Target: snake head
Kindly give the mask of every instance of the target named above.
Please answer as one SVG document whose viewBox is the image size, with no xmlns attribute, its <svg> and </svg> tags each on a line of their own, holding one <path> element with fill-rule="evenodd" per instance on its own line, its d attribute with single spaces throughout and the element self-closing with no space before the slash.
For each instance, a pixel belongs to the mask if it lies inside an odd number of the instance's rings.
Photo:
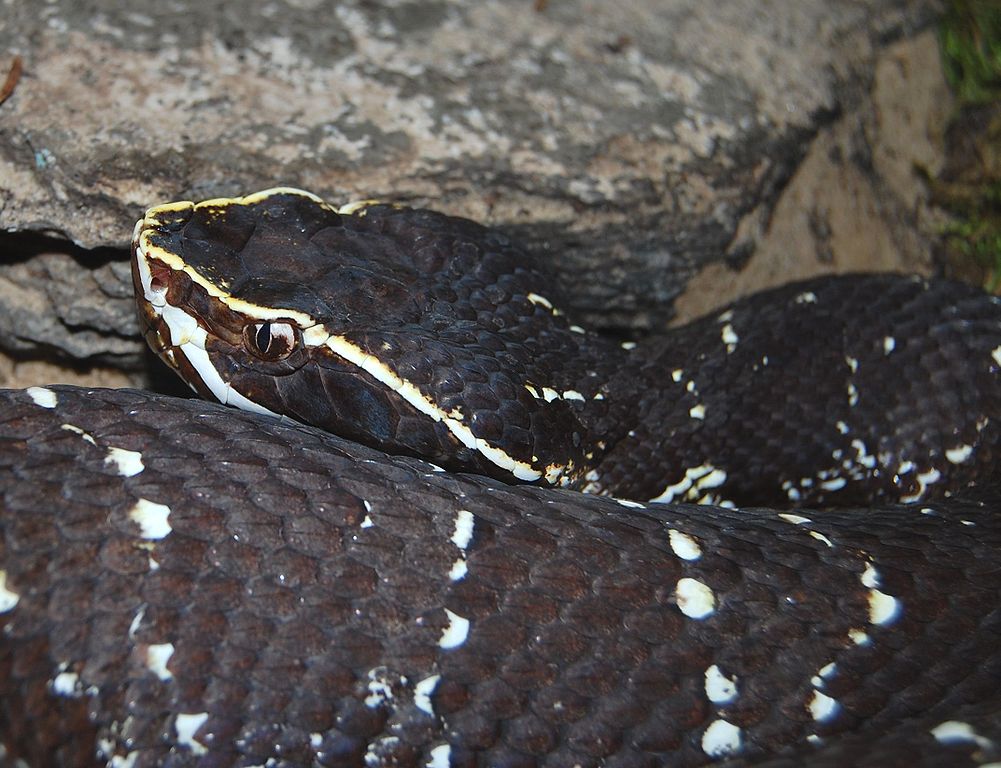
<svg viewBox="0 0 1001 768">
<path fill-rule="evenodd" d="M 597 392 L 580 392 L 578 372 L 561 370 L 556 361 L 569 358 L 586 337 L 538 293 L 543 281 L 528 255 L 501 234 L 469 221 L 420 210 L 369 202 L 337 208 L 309 192 L 278 188 L 239 198 L 171 203 L 151 208 L 136 226 L 133 242 L 133 272 L 141 322 L 150 346 L 199 394 L 258 413 L 286 415 L 383 450 L 428 458 L 446 467 L 486 472 L 509 480 L 570 483 L 587 470 L 581 403 L 603 408 Z"/>
</svg>

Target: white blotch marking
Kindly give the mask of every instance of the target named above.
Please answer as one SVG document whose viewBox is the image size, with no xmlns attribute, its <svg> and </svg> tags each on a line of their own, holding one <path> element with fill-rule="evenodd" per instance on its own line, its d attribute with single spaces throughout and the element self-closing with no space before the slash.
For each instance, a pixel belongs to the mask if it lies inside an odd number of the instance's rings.
<svg viewBox="0 0 1001 768">
<path fill-rule="evenodd" d="M 451 581 L 456 581 L 460 580 L 466 576 L 468 572 L 468 567 L 464 558 L 458 558 L 451 566 L 448 576 Z"/>
<path fill-rule="evenodd" d="M 14 609 L 19 601 L 19 595 L 8 588 L 7 583 L 7 574 L 5 570 L 0 570 L 0 613 L 7 613 Z"/>
<path fill-rule="evenodd" d="M 417 683 L 414 690 L 414 702 L 417 707 L 429 715 L 434 716 L 433 706 L 430 698 L 434 691 L 440 680 L 440 675 L 432 675 Z"/>
<path fill-rule="evenodd" d="M 727 678 L 717 665 L 713 664 L 705 670 L 705 690 L 707 698 L 716 705 L 724 705 L 734 700 L 738 692 L 735 678 Z"/>
<path fill-rule="evenodd" d="M 944 721 L 929 732 L 939 742 L 945 744 L 974 742 L 980 749 L 989 749 L 994 746 L 991 740 L 976 733 L 969 724 L 958 721 Z"/>
<path fill-rule="evenodd" d="M 645 509 L 645 505 L 641 503 L 626 499 L 621 499 L 616 497 L 612 497 L 616 503 L 628 508 L 632 508 Z"/>
<path fill-rule="evenodd" d="M 544 401 L 548 403 L 560 398 L 559 394 L 553 389 L 549 387 L 543 387 L 542 392 Z"/>
<path fill-rule="evenodd" d="M 893 622 L 899 615 L 901 606 L 899 601 L 894 597 L 881 592 L 878 588 L 880 584 L 880 577 L 877 570 L 871 562 L 867 562 L 866 566 L 860 578 L 861 582 L 869 591 L 868 602 L 870 623 L 877 625 L 885 625 Z"/>
<path fill-rule="evenodd" d="M 676 529 L 669 529 L 669 541 L 672 549 L 676 556 L 688 561 L 694 561 L 699 559 L 702 555 L 702 551 L 695 538 Z"/>
<path fill-rule="evenodd" d="M 133 618 L 128 630 L 128 637 L 130 640 L 134 640 L 143 620 L 146 608 L 144 604 L 138 610 Z"/>
<path fill-rule="evenodd" d="M 894 337 L 890 336 L 886 336 L 883 340 L 883 347 L 884 355 L 889 355 L 895 348 L 896 343 Z"/>
<path fill-rule="evenodd" d="M 726 345 L 727 353 L 730 353 L 734 351 L 738 343 L 739 339 L 731 324 L 727 323 L 721 330 L 721 339 Z"/>
<path fill-rule="evenodd" d="M 636 342 L 628 341 L 620 343 L 620 347 L 624 350 L 631 350 L 636 348 L 637 344 Z"/>
<path fill-rule="evenodd" d="M 374 523 L 371 518 L 370 514 L 372 510 L 372 505 L 368 501 L 363 499 L 362 501 L 366 512 L 365 516 L 360 524 L 360 528 L 366 528 L 373 527 Z"/>
<path fill-rule="evenodd" d="M 993 359 L 998 366 L 1001 366 L 1001 345 L 993 350 L 991 354 Z"/>
<path fill-rule="evenodd" d="M 689 409 L 689 413 L 691 418 L 701 420 L 705 418 L 706 409 L 703 404 L 698 404 Z"/>
<path fill-rule="evenodd" d="M 820 484 L 820 487 L 829 491 L 836 491 L 845 487 L 847 481 L 843 478 L 835 478 L 830 480 L 825 481 Z"/>
<path fill-rule="evenodd" d="M 168 521 L 171 511 L 168 506 L 140 498 L 129 512 L 129 517 L 140 526 L 142 539 L 162 539 L 168 535 L 172 529 Z"/>
<path fill-rule="evenodd" d="M 803 516 L 791 513 L 778 513 L 778 517 L 790 523 L 797 525 L 812 522 L 811 519 Z"/>
<path fill-rule="evenodd" d="M 467 638 L 469 630 L 470 621 L 469 620 L 454 613 L 447 608 L 444 609 L 449 622 L 448 626 L 444 629 L 439 641 L 439 647 L 447 650 L 457 647 L 463 644 Z"/>
<path fill-rule="evenodd" d="M 148 669 L 154 673 L 161 681 L 170 681 L 173 677 L 172 673 L 167 669 L 167 665 L 175 650 L 173 643 L 163 643 L 161 644 L 151 644 L 147 646 L 145 663 Z"/>
<path fill-rule="evenodd" d="M 128 753 L 123 757 L 119 755 L 112 755 L 108 764 L 108 768 L 133 768 L 141 753 L 138 749 Z"/>
<path fill-rule="evenodd" d="M 675 595 L 678 607 L 688 617 L 701 620 L 714 613 L 716 604 L 715 595 L 709 586 L 693 578 L 685 577 L 678 581 L 675 590 Z"/>
<path fill-rule="evenodd" d="M 459 510 L 456 516 L 453 533 L 450 540 L 461 550 L 465 551 L 473 538 L 475 519 L 471 512 L 464 510 Z"/>
<path fill-rule="evenodd" d="M 678 383 L 682 380 L 684 373 L 683 369 L 676 369 L 671 372 L 672 380 L 674 383 Z"/>
<path fill-rule="evenodd" d="M 450 751 L 451 747 L 447 743 L 433 748 L 430 752 L 430 760 L 425 764 L 425 768 L 449 768 L 451 764 L 450 757 Z"/>
<path fill-rule="evenodd" d="M 392 687 L 393 683 L 387 676 L 389 671 L 384 667 L 377 667 L 368 671 L 367 675 L 369 682 L 367 686 L 369 694 L 364 701 L 367 707 L 374 708 L 390 702 L 395 698 Z M 399 685 L 406 685 L 407 679 L 402 676 L 398 678 Z"/>
<path fill-rule="evenodd" d="M 836 421 L 836 427 L 840 434 L 846 434 L 849 432 L 849 428 L 847 424 L 841 420 Z"/>
<path fill-rule="evenodd" d="M 105 463 L 115 465 L 118 473 L 122 476 L 127 477 L 135 476 L 143 471 L 145 467 L 142 461 L 142 456 L 140 452 L 114 447 L 108 448 L 108 455 L 105 459 Z"/>
<path fill-rule="evenodd" d="M 309 735 L 310 747 L 315 750 L 319 750 L 323 742 L 323 738 L 322 734 L 318 732 L 314 732 Z"/>
<path fill-rule="evenodd" d="M 568 325 L 568 330 L 575 333 L 582 334 L 586 333 L 585 329 L 580 326 L 574 324 Z"/>
<path fill-rule="evenodd" d="M 82 437 L 87 442 L 96 446 L 96 442 L 92 436 L 79 427 L 67 423 L 61 424 L 61 429 L 63 429 L 72 432 Z"/>
<path fill-rule="evenodd" d="M 50 409 L 56 407 L 58 401 L 55 393 L 51 390 L 44 387 L 33 386 L 26 388 L 26 392 L 35 404 L 41 407 Z"/>
<path fill-rule="evenodd" d="M 868 634 L 864 630 L 856 628 L 848 630 L 848 637 L 856 646 L 866 646 L 870 644 L 871 640 Z"/>
<path fill-rule="evenodd" d="M 548 310 L 552 310 L 553 306 L 551 302 L 543 296 L 533 293 L 528 293 L 526 297 L 531 303 L 541 306 Z"/>
<path fill-rule="evenodd" d="M 817 298 L 816 294 L 810 291 L 808 291 L 800 294 L 795 297 L 795 302 L 799 304 L 808 303 L 817 303 Z"/>
<path fill-rule="evenodd" d="M 817 675 L 812 678 L 811 683 L 816 687 L 823 687 L 824 681 L 831 678 L 836 671 L 837 666 L 835 662 L 831 662 L 819 669 Z"/>
<path fill-rule="evenodd" d="M 701 745 L 703 752 L 711 758 L 718 758 L 733 754 L 740 750 L 742 742 L 741 729 L 723 719 L 717 719 L 707 727 L 702 736 Z"/>
<path fill-rule="evenodd" d="M 734 313 L 732 309 L 730 309 L 720 314 L 717 318 L 718 322 L 723 323 L 728 323 L 733 319 Z"/>
<path fill-rule="evenodd" d="M 858 388 L 850 381 L 847 386 L 848 401 L 849 407 L 853 407 L 857 405 L 859 397 Z"/>
<path fill-rule="evenodd" d="M 859 363 L 858 359 L 851 356 L 845 356 L 845 361 L 848 365 L 850 369 L 853 374 L 857 372 Z"/>
<path fill-rule="evenodd" d="M 824 722 L 829 720 L 836 716 L 840 708 L 839 703 L 831 697 L 815 689 L 812 698 L 808 705 L 811 715 L 815 721 Z"/>
<path fill-rule="evenodd" d="M 918 501 L 923 497 L 927 490 L 927 487 L 941 479 L 941 474 L 937 469 L 933 468 L 926 472 L 917 474 L 916 479 L 918 483 L 918 488 L 913 494 L 901 497 L 901 502 L 906 503 L 910 503 Z"/>
<path fill-rule="evenodd" d="M 964 444 L 947 450 L 945 452 L 946 457 L 952 464 L 961 464 L 969 459 L 973 452 L 973 446 Z"/>
<path fill-rule="evenodd" d="M 79 674 L 72 672 L 62 670 L 55 677 L 51 682 L 51 691 L 56 695 L 68 697 L 73 697 L 79 693 Z"/>
<path fill-rule="evenodd" d="M 823 534 L 817 531 L 811 530 L 809 532 L 810 536 L 824 543 L 829 547 L 833 548 L 833 544 L 830 539 Z"/>
<path fill-rule="evenodd" d="M 704 464 L 697 467 L 687 469 L 683 478 L 673 485 L 668 485 L 660 495 L 651 499 L 650 503 L 669 503 L 677 497 L 688 499 L 697 498 L 707 489 L 719 487 L 725 483 L 727 476 L 726 472 L 709 464 Z"/>
<path fill-rule="evenodd" d="M 584 401 L 585 397 L 579 392 L 575 390 L 567 390 L 562 393 L 562 398 L 565 400 L 575 400 Z"/>
<path fill-rule="evenodd" d="M 206 747 L 195 739 L 195 734 L 208 718 L 207 712 L 193 714 L 179 713 L 176 717 L 174 726 L 177 736 L 177 744 L 188 747 L 193 755 L 204 755 L 207 751 Z"/>
</svg>

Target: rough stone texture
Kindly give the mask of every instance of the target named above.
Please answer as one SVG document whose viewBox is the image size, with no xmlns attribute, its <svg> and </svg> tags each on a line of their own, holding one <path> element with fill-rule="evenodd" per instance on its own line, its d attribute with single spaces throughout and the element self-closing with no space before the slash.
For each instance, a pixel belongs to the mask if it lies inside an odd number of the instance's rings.
<svg viewBox="0 0 1001 768">
<path fill-rule="evenodd" d="M 929 207 L 930 191 L 922 181 L 921 170 L 935 178 L 944 161 L 944 133 L 955 101 L 944 78 L 936 34 L 931 30 L 887 48 L 877 60 L 871 92 L 859 94 L 854 108 L 833 124 L 822 129 L 781 196 L 751 258 L 737 271 L 721 261 L 709 264 L 689 282 L 674 307 L 680 322 L 754 291 L 819 274 L 858 271 L 888 271 L 929 274 L 933 271 L 934 232 L 940 224 L 936 210 Z"/>
<path fill-rule="evenodd" d="M 0 228 L 63 233 L 82 246 L 125 246 L 132 222 L 145 206 L 158 200 L 237 193 L 282 182 L 301 185 L 339 200 L 380 195 L 500 224 L 548 254 L 583 320 L 613 326 L 652 327 L 671 316 L 670 302 L 698 268 L 721 259 L 741 263 L 758 241 L 779 192 L 819 128 L 866 97 L 875 57 L 886 41 L 909 35 L 931 19 L 936 0 L 870 0 L 833 4 L 817 0 L 786 5 L 745 0 L 708 4 L 696 0 L 550 3 L 537 12 L 527 3 L 328 4 L 303 0 L 269 3 L 252 16 L 233 4 L 183 2 L 135 9 L 117 1 L 37 3 L 5 2 L 0 17 L 0 51 L 23 54 L 26 70 L 13 95 L 0 109 Z M 105 348 L 90 348 L 85 359 L 123 355 L 117 341 Z M 75 268 L 65 273 L 75 295 L 88 283 Z"/>
</svg>

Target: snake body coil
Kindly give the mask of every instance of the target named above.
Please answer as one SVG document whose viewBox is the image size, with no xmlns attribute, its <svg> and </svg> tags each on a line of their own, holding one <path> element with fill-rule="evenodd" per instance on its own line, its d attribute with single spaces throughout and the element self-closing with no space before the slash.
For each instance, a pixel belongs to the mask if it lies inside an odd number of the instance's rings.
<svg viewBox="0 0 1001 768">
<path fill-rule="evenodd" d="M 10 754 L 34 765 L 635 766 L 725 764 L 795 765 L 982 764 L 1001 758 L 1001 527 L 998 523 L 1001 309 L 996 300 L 957 284 L 875 276 L 820 280 L 759 294 L 660 338 L 629 344 L 607 341 L 568 322 L 527 255 L 495 231 L 433 213 L 371 204 L 336 209 L 307 193 L 279 188 L 245 198 L 158 206 L 136 227 L 134 272 L 148 340 L 200 392 L 249 410 L 286 414 L 402 457 L 395 458 L 309 427 L 146 393 L 52 387 L 0 394 L 0 734 Z M 791 512 L 735 507 L 748 504 L 878 506 Z"/>
</svg>

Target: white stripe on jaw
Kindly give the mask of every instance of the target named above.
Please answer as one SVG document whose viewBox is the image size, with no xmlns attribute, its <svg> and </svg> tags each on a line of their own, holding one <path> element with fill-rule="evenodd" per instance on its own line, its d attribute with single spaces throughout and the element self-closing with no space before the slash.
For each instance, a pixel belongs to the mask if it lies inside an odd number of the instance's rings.
<svg viewBox="0 0 1001 768">
<path fill-rule="evenodd" d="M 197 319 L 177 307 L 166 302 L 165 291 L 153 290 L 152 277 L 145 254 L 140 247 L 136 249 L 135 258 L 145 298 L 153 308 L 154 313 L 161 317 L 169 329 L 171 343 L 175 349 L 186 357 L 205 385 L 219 402 L 253 412 L 278 417 L 277 414 L 245 397 L 223 380 L 205 350 L 207 333 L 198 323 Z"/>
</svg>

